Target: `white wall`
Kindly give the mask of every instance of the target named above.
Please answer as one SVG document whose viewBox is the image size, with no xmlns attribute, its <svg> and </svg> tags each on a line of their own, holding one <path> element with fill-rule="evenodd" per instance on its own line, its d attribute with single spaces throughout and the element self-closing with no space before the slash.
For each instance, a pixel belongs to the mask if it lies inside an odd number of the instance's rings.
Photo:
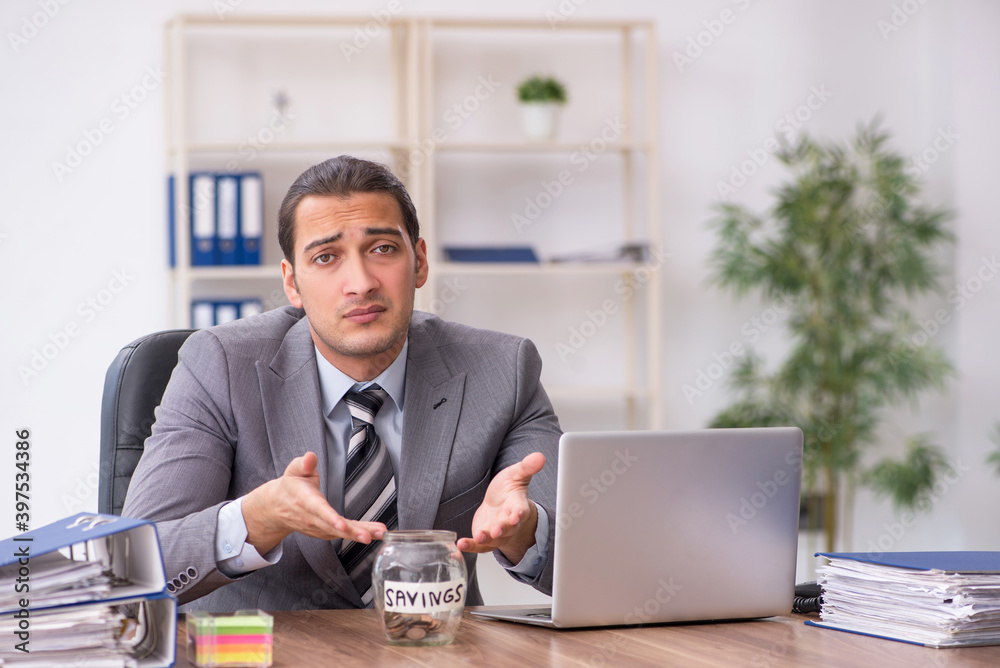
<svg viewBox="0 0 1000 668">
<path fill-rule="evenodd" d="M 946 289 L 965 284 L 980 290 L 960 310 L 942 296 L 918 307 L 925 318 L 944 307 L 952 318 L 933 339 L 944 347 L 959 371 L 945 395 L 927 395 L 916 408 L 891 414 L 884 431 L 886 452 L 897 450 L 906 434 L 927 429 L 968 470 L 943 492 L 931 511 L 906 528 L 887 503 L 860 495 L 852 546 L 866 550 L 870 540 L 901 549 L 998 548 L 1000 520 L 982 511 L 1000 501 L 1000 479 L 982 466 L 991 424 L 1000 417 L 994 398 L 1000 363 L 995 347 L 1000 315 L 1000 281 L 973 281 L 984 260 L 1000 250 L 992 204 L 998 131 L 1000 56 L 1000 10 L 990 0 L 797 2 L 792 0 L 691 3 L 618 0 L 482 3 L 428 0 L 404 4 L 406 13 L 536 17 L 574 7 L 571 18 L 648 17 L 657 21 L 659 37 L 662 230 L 673 257 L 662 273 L 665 321 L 663 384 L 667 428 L 699 428 L 730 400 L 721 381 L 690 403 L 681 390 L 735 341 L 748 344 L 741 325 L 770 305 L 735 301 L 706 286 L 706 257 L 715 242 L 705 223 L 719 197 L 716 184 L 780 129 L 775 126 L 821 89 L 831 95 L 809 114 L 804 130 L 837 139 L 880 112 L 900 151 L 913 156 L 931 148 L 939 131 L 952 129 L 959 137 L 925 172 L 932 203 L 955 207 L 957 239 Z M 0 10 L 0 70 L 6 91 L 0 113 L 3 141 L 0 175 L 5 212 L 0 218 L 4 363 L 0 368 L 0 442 L 9 462 L 1 489 L 13 489 L 15 429 L 31 430 L 31 526 L 96 506 L 100 398 L 105 370 L 119 348 L 135 337 L 167 326 L 164 212 L 163 88 L 154 75 L 162 69 L 162 24 L 175 13 L 214 13 L 211 0 L 149 3 L 10 0 Z M 234 9 L 240 13 L 369 13 L 386 3 L 247 0 Z M 760 209 L 781 175 L 772 158 L 731 198 Z M 725 9 L 734 17 L 693 62 L 680 69 L 673 59 Z M 96 148 L 68 173 L 56 174 L 52 165 L 86 137 L 102 137 Z M 13 492 L 0 505 L 0 537 L 15 534 Z M 119 99 L 144 83 L 151 90 L 129 109 Z M 772 329 L 760 343 L 773 354 L 780 352 L 781 341 Z M 882 35 L 878 22 L 892 22 L 894 13 L 900 29 Z M 607 351 L 596 345 L 582 351 L 598 362 Z M 569 69 L 566 77 L 585 80 L 588 72 Z M 40 371 L 22 379 L 36 355 Z M 547 305 L 516 294 L 544 314 Z M 489 206 L 480 200 L 460 202 L 458 206 Z"/>
</svg>

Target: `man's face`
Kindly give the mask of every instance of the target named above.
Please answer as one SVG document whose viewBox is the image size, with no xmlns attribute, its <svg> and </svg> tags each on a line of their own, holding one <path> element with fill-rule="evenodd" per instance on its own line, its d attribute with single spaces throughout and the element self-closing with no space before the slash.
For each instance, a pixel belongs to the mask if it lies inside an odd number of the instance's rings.
<svg viewBox="0 0 1000 668">
<path fill-rule="evenodd" d="M 427 282 L 426 244 L 420 238 L 415 249 L 411 244 L 398 203 L 388 193 L 356 193 L 346 199 L 328 196 L 307 196 L 301 200 L 295 212 L 294 267 L 286 260 L 281 261 L 285 293 L 292 305 L 305 309 L 315 344 L 324 357 L 339 369 L 356 380 L 370 380 L 387 367 L 399 353 L 406 338 L 413 307 L 415 289 Z"/>
</svg>

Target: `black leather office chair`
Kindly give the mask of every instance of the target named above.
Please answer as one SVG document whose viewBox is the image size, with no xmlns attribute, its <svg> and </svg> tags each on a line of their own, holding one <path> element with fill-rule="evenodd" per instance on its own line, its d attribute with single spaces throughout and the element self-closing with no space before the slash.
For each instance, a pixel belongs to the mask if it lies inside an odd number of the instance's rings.
<svg viewBox="0 0 1000 668">
<path fill-rule="evenodd" d="M 142 337 L 123 347 L 107 371 L 102 404 L 98 512 L 120 515 L 126 496 L 130 480 L 142 454 L 145 440 L 150 434 L 154 419 L 154 410 L 159 404 L 171 374 L 177 363 L 179 348 L 194 330 L 167 330 Z"/>
</svg>

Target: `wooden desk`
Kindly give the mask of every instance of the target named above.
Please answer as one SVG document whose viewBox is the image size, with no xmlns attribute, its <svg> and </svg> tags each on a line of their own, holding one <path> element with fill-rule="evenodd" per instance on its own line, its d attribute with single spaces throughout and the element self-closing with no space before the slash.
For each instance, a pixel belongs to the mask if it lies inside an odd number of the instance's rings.
<svg viewBox="0 0 1000 668">
<path fill-rule="evenodd" d="M 898 666 L 926 668 L 994 667 L 1000 665 L 1000 646 L 953 649 L 934 649 L 806 626 L 801 615 L 759 621 L 611 629 L 559 631 L 510 623 L 479 620 L 466 615 L 453 644 L 435 647 L 400 647 L 387 645 L 373 610 L 275 612 L 274 667 L 307 668 L 314 666 L 420 666 L 443 668 L 455 666 L 532 668 L 538 666 L 573 666 L 599 668 L 606 666 L 689 666 L 779 668 L 787 666 L 891 668 Z M 187 667 L 183 616 L 179 626 L 177 667 Z"/>
</svg>

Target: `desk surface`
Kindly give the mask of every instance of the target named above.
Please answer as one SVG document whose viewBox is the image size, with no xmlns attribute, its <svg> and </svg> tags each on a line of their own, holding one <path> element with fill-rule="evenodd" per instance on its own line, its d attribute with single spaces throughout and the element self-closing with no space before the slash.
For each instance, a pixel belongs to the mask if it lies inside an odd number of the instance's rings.
<svg viewBox="0 0 1000 668">
<path fill-rule="evenodd" d="M 786 666 L 891 668 L 896 666 L 938 668 L 1000 666 L 1000 646 L 953 649 L 934 649 L 806 626 L 802 615 L 757 621 L 630 628 L 561 631 L 471 618 L 467 612 L 453 644 L 436 647 L 397 647 L 386 644 L 374 610 L 340 610 L 336 611 L 295 611 L 275 613 L 274 644 L 274 667 L 345 666 L 424 666 L 438 668 L 458 666 L 531 668 L 537 666 L 696 666 L 781 668 Z M 178 636 L 178 668 L 190 666 L 185 657 L 185 638 L 182 616 Z"/>
</svg>

